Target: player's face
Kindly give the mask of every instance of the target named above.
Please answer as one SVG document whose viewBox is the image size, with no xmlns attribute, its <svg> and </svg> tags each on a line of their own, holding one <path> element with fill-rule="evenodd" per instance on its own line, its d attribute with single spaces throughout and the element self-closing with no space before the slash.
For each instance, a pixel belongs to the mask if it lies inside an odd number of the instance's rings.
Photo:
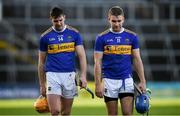
<svg viewBox="0 0 180 116">
<path fill-rule="evenodd" d="M 113 31 L 115 32 L 119 32 L 120 31 L 122 26 L 124 22 L 124 16 L 120 15 L 116 16 L 112 15 L 109 15 L 108 20 L 109 18 L 109 22 Z"/>
<path fill-rule="evenodd" d="M 51 18 L 53 25 L 54 26 L 56 30 L 62 30 L 64 27 L 65 16 L 63 15 L 60 16 L 56 18 Z"/>
</svg>

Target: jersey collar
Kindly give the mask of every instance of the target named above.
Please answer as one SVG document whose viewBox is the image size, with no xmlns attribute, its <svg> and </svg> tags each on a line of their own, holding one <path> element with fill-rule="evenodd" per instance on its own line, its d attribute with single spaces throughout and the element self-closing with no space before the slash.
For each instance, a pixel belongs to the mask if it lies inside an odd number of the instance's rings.
<svg viewBox="0 0 180 116">
<path fill-rule="evenodd" d="M 64 31 L 67 27 L 66 24 L 63 29 L 61 31 L 57 31 L 54 27 L 53 25 L 52 28 L 52 29 L 56 32 L 60 33 Z"/>
<path fill-rule="evenodd" d="M 114 32 L 111 27 L 109 30 L 110 30 L 110 32 L 117 34 L 119 34 L 123 32 L 124 30 L 123 26 L 119 32 Z"/>
</svg>

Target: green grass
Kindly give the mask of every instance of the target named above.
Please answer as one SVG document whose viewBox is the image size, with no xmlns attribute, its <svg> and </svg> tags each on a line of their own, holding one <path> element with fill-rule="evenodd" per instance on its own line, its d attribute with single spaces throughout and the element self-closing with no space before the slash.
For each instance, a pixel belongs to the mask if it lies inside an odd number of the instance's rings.
<svg viewBox="0 0 180 116">
<path fill-rule="evenodd" d="M 106 110 L 105 105 L 103 101 L 103 99 L 95 98 L 96 99 L 91 99 L 89 95 L 85 98 L 81 96 L 80 96 L 75 99 L 72 111 L 72 115 L 106 115 Z M 15 99 L 11 100 L 0 100 L 0 115 L 41 115 L 35 111 L 33 107 L 33 102 L 36 100 L 34 99 Z M 151 101 L 151 105 L 150 112 L 151 115 L 180 115 L 180 98 L 173 99 L 167 98 L 169 99 L 162 98 L 164 99 L 160 99 L 156 98 Z M 134 114 L 137 114 L 135 110 L 134 109 Z M 121 114 L 121 112 L 119 109 L 119 114 Z"/>
<path fill-rule="evenodd" d="M 103 99 L 102 99 L 95 97 L 95 99 L 91 99 L 91 96 L 84 90 L 80 90 L 79 92 L 79 96 L 75 98 L 72 110 L 72 115 L 97 115 L 107 115 L 105 105 Z M 41 115 L 35 111 L 33 107 L 33 102 L 34 104 L 35 99 L 8 99 L 4 100 L 0 100 L 0 115 Z M 180 115 L 180 98 L 154 98 L 154 96 L 151 100 L 150 116 L 151 115 Z M 90 84 L 89 86 L 93 91 L 94 89 L 92 88 L 94 88 L 92 84 Z M 119 114 L 121 114 L 120 107 L 119 108 Z M 134 114 L 138 114 L 137 113 L 134 109 Z M 46 114 L 41 114 L 44 115 Z"/>
</svg>

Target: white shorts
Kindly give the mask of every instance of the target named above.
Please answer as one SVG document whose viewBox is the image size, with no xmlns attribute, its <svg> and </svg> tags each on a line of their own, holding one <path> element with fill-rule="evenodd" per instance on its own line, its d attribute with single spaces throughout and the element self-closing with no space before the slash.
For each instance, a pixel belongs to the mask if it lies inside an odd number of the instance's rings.
<svg viewBox="0 0 180 116">
<path fill-rule="evenodd" d="M 119 94 L 122 93 L 134 93 L 134 91 L 133 78 L 127 78 L 124 80 L 117 80 L 106 78 L 102 79 L 104 80 L 104 90 L 105 88 L 104 92 L 104 96 L 112 98 L 118 98 Z"/>
<path fill-rule="evenodd" d="M 74 98 L 75 95 L 76 97 L 78 93 L 77 91 L 77 87 L 75 83 L 75 72 L 62 73 L 52 72 L 46 72 L 47 89 L 47 94 L 54 94 L 62 96 L 65 98 Z"/>
</svg>

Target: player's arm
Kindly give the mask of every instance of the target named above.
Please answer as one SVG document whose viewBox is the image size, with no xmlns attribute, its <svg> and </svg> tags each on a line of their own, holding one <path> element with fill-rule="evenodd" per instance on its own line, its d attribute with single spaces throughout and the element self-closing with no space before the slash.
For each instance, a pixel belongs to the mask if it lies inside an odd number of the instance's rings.
<svg viewBox="0 0 180 116">
<path fill-rule="evenodd" d="M 83 88 L 85 88 L 87 85 L 86 73 L 87 69 L 87 64 L 85 51 L 83 46 L 82 45 L 78 45 L 77 47 L 76 45 L 76 52 L 78 56 L 80 64 L 81 73 L 80 78 L 81 82 L 80 86 Z"/>
<path fill-rule="evenodd" d="M 40 87 L 40 91 L 41 95 L 45 96 L 46 94 L 46 84 L 45 86 L 46 80 L 44 67 L 46 58 L 46 52 L 39 51 L 38 66 L 38 74 Z"/>
<path fill-rule="evenodd" d="M 103 96 L 103 91 L 102 84 L 101 73 L 102 71 L 101 70 L 102 62 L 103 52 L 95 52 L 94 55 L 94 59 L 95 63 L 94 68 L 94 72 L 95 86 L 95 90 L 96 96 L 102 98 Z"/>
<path fill-rule="evenodd" d="M 145 92 L 146 88 L 146 82 L 144 74 L 144 69 L 142 61 L 140 54 L 140 50 L 138 49 L 133 49 L 132 53 L 133 55 L 133 62 L 134 68 L 137 73 L 140 80 L 139 86 L 142 91 Z"/>
</svg>

